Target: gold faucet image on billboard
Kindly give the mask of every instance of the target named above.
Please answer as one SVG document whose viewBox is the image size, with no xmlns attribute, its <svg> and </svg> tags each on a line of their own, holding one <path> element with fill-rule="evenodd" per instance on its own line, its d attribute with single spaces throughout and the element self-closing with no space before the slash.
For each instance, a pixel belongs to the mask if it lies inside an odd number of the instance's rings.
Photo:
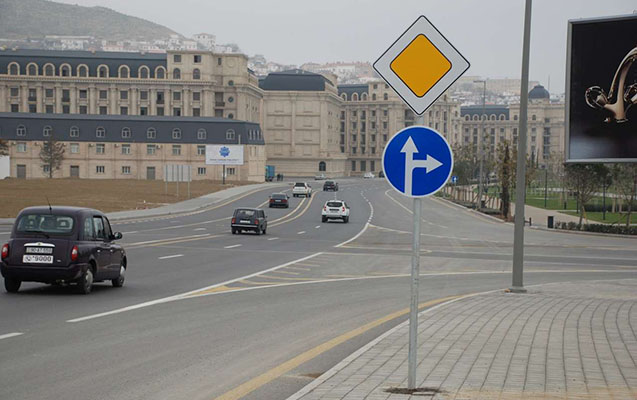
<svg viewBox="0 0 637 400">
<path fill-rule="evenodd" d="M 628 121 L 626 114 L 628 109 L 633 105 L 637 103 L 637 83 L 633 83 L 627 86 L 626 81 L 630 68 L 637 59 L 637 46 L 629 51 L 620 64 L 613 78 L 608 96 L 601 87 L 597 86 L 590 87 L 586 90 L 585 97 L 587 104 L 594 109 L 600 109 L 607 110 L 611 115 L 606 118 L 605 122 L 609 123 L 613 122 L 620 123 Z"/>
</svg>

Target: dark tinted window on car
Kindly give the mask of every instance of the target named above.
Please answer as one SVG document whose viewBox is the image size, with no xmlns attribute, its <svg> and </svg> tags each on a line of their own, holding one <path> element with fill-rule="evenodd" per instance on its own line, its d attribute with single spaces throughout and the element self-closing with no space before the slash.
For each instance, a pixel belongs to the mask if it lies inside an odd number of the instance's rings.
<svg viewBox="0 0 637 400">
<path fill-rule="evenodd" d="M 96 215 L 93 219 L 95 234 L 96 239 L 100 239 L 104 240 L 106 239 L 106 235 L 104 225 L 101 217 L 97 216 Z"/>
<path fill-rule="evenodd" d="M 236 215 L 237 218 L 244 219 L 248 219 L 252 218 L 255 214 L 255 210 L 237 210 Z"/>
<path fill-rule="evenodd" d="M 326 181 L 325 184 L 328 185 L 334 185 L 334 181 Z"/>
<path fill-rule="evenodd" d="M 86 218 L 84 222 L 84 228 L 83 232 L 84 240 L 95 240 L 93 225 L 93 222 L 91 218 Z"/>
<path fill-rule="evenodd" d="M 272 196 L 270 196 L 274 199 L 286 199 L 287 197 L 287 195 L 283 194 L 272 194 Z"/>
<path fill-rule="evenodd" d="M 342 206 L 342 202 L 337 202 L 333 201 L 331 202 L 327 202 L 327 206 L 330 207 L 340 207 Z"/>
<path fill-rule="evenodd" d="M 298 187 L 305 187 L 305 183 L 295 183 L 295 185 L 293 186 Z"/>
<path fill-rule="evenodd" d="M 68 234 L 73 231 L 74 221 L 73 217 L 65 215 L 45 214 L 28 214 L 20 217 L 17 223 L 17 232 L 27 233 L 36 232 L 42 232 L 48 234 Z"/>
</svg>

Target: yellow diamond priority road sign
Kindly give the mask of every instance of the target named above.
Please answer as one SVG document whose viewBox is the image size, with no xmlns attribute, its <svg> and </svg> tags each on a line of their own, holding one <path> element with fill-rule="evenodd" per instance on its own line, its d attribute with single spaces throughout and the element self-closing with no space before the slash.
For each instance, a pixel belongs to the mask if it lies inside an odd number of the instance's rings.
<svg viewBox="0 0 637 400">
<path fill-rule="evenodd" d="M 420 16 L 390 47 L 374 64 L 374 68 L 382 77 L 418 115 L 423 114 L 426 109 L 469 68 L 469 63 L 424 16 Z"/>
</svg>

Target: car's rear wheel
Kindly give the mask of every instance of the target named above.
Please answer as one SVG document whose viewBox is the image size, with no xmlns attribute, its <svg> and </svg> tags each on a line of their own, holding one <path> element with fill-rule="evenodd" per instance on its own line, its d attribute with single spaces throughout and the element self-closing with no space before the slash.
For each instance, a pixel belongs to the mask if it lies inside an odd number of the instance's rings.
<svg viewBox="0 0 637 400">
<path fill-rule="evenodd" d="M 89 267 L 79 280 L 78 279 L 77 286 L 77 291 L 81 294 L 90 294 L 92 287 L 94 278 L 92 269 Z"/>
<path fill-rule="evenodd" d="M 118 277 L 118 278 L 111 280 L 113 286 L 116 287 L 121 287 L 124 285 L 125 277 L 125 273 L 126 269 L 122 263 L 120 266 L 120 273 Z"/>
<path fill-rule="evenodd" d="M 236 234 L 237 232 L 237 230 L 233 228 L 231 228 L 231 232 L 232 234 Z"/>
<path fill-rule="evenodd" d="M 9 278 L 5 278 L 4 281 L 5 288 L 8 293 L 16 293 L 18 292 L 21 285 L 21 281 L 16 279 Z"/>
<path fill-rule="evenodd" d="M 262 231 L 262 232 L 265 236 L 267 229 L 268 228 L 264 228 Z"/>
<path fill-rule="evenodd" d="M 256 235 L 260 235 L 261 233 L 261 228 L 259 227 L 257 227 L 256 231 Z"/>
<path fill-rule="evenodd" d="M 345 217 L 343 217 L 343 219 L 344 223 L 348 223 L 349 219 L 349 217 L 347 216 Z"/>
</svg>

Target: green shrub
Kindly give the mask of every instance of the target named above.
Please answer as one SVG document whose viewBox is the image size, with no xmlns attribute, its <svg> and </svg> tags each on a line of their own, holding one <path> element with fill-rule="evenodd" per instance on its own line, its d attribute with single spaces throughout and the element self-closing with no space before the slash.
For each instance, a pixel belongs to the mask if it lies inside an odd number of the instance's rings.
<svg viewBox="0 0 637 400">
<path fill-rule="evenodd" d="M 616 234 L 631 235 L 637 235 L 637 226 L 631 226 L 627 227 L 624 225 L 596 224 L 584 224 L 580 227 L 577 223 L 573 222 L 559 222 L 559 221 L 555 223 L 555 229 L 572 230 L 577 230 L 600 233 Z"/>
</svg>

